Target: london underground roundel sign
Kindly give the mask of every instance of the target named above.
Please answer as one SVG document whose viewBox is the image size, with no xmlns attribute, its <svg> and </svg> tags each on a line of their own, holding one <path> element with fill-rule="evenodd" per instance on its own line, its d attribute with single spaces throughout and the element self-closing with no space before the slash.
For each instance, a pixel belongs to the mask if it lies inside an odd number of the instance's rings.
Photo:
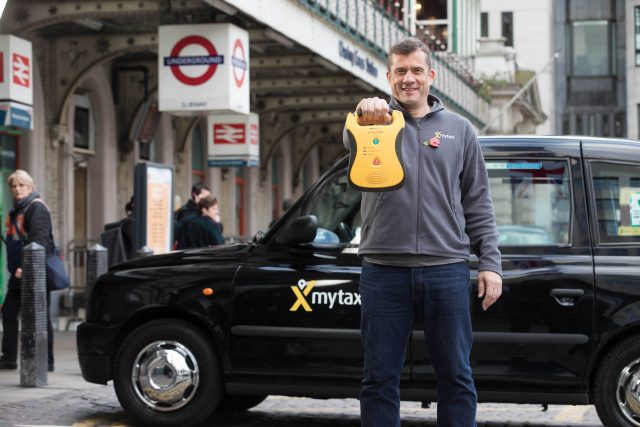
<svg viewBox="0 0 640 427">
<path fill-rule="evenodd" d="M 219 55 L 211 41 L 201 36 L 195 35 L 191 35 L 183 38 L 177 42 L 171 51 L 170 56 L 164 58 L 164 65 L 170 67 L 171 71 L 178 81 L 191 86 L 197 86 L 205 83 L 216 73 L 217 65 L 224 64 L 224 59 L 223 55 Z M 180 56 L 183 49 L 192 45 L 202 46 L 208 55 L 184 56 Z M 182 67 L 189 66 L 202 66 L 204 65 L 208 66 L 201 75 L 193 76 L 189 76 L 182 71 Z"/>
<path fill-rule="evenodd" d="M 247 67 L 247 63 L 244 48 L 240 39 L 236 39 L 233 48 L 231 62 L 235 82 L 238 88 L 242 87 L 246 75 Z"/>
</svg>

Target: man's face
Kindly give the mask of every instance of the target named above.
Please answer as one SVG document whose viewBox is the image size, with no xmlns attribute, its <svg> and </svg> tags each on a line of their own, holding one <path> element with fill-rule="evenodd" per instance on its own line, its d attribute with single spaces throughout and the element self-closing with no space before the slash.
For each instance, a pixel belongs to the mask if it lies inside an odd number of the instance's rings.
<svg viewBox="0 0 640 427">
<path fill-rule="evenodd" d="M 429 69 L 426 62 L 426 54 L 420 50 L 416 50 L 408 55 L 392 54 L 392 59 L 391 68 L 387 75 L 388 81 L 392 91 L 392 95 L 410 112 L 421 108 L 427 105 L 427 99 L 430 87 L 433 82 L 435 77 L 435 73 L 433 69 Z"/>
<path fill-rule="evenodd" d="M 194 201 L 197 204 L 200 200 L 201 199 L 210 195 L 211 194 L 210 191 L 206 190 L 207 189 L 202 189 L 200 193 L 195 196 Z"/>
</svg>

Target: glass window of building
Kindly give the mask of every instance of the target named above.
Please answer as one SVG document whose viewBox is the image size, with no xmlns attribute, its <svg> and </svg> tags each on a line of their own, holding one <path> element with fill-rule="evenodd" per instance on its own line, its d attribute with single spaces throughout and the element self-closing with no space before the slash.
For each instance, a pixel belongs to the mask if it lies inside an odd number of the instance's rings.
<svg viewBox="0 0 640 427">
<path fill-rule="evenodd" d="M 481 20 L 480 25 L 480 32 L 481 37 L 488 37 L 489 33 L 488 28 L 488 12 L 482 12 L 480 16 Z"/>
<path fill-rule="evenodd" d="M 595 20 L 591 21 L 576 21 L 571 23 L 572 29 L 571 64 L 572 75 L 577 76 L 605 76 L 611 74 L 610 61 L 611 63 L 610 49 L 611 43 L 609 27 L 609 22 L 605 20 Z"/>
<path fill-rule="evenodd" d="M 623 112 L 617 112 L 615 115 L 614 132 L 614 136 L 617 137 L 625 137 L 626 132 L 625 119 L 625 113 Z"/>
<path fill-rule="evenodd" d="M 86 150 L 93 151 L 95 144 L 94 120 L 91 108 L 89 96 L 86 94 L 76 94 L 74 97 L 75 108 L 74 109 L 74 148 L 82 150 Z"/>
<path fill-rule="evenodd" d="M 513 41 L 514 27 L 513 12 L 502 12 L 501 16 L 502 28 L 502 37 L 506 38 L 505 46 L 509 46 L 514 47 Z"/>
<path fill-rule="evenodd" d="M 635 65 L 640 67 L 640 6 L 636 6 L 634 9 L 634 24 L 635 32 L 634 30 L 635 36 Z"/>
</svg>

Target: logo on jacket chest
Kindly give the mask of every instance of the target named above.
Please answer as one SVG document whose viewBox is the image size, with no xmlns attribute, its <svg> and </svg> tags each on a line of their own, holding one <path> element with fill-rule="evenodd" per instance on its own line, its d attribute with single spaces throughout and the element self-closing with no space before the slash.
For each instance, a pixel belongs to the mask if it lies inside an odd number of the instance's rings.
<svg viewBox="0 0 640 427">
<path fill-rule="evenodd" d="M 434 136 L 429 139 L 422 142 L 423 146 L 428 146 L 434 149 L 436 149 L 441 145 L 442 141 L 447 140 L 455 140 L 455 135 L 451 135 L 440 131 L 435 131 Z"/>
</svg>

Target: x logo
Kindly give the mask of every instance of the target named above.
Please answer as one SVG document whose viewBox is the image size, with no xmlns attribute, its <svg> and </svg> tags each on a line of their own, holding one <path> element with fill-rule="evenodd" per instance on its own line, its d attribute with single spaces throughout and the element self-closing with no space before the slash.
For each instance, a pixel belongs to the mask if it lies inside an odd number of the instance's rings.
<svg viewBox="0 0 640 427">
<path fill-rule="evenodd" d="M 313 281 L 306 282 L 300 281 L 306 285 L 304 286 L 291 286 L 292 291 L 293 291 L 297 298 L 296 302 L 291 306 L 290 311 L 297 311 L 301 305 L 305 311 L 310 312 L 312 311 L 312 309 L 306 300 L 305 297 L 309 295 L 314 286 L 316 282 L 315 280 Z"/>
</svg>

